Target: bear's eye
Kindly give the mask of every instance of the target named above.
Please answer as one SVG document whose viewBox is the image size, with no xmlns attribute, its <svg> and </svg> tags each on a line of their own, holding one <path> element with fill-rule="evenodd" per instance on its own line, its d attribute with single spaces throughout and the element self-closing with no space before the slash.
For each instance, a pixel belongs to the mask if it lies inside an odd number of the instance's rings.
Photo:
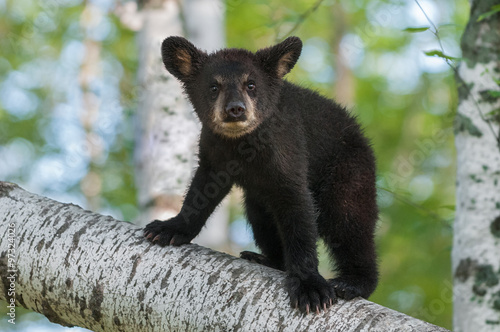
<svg viewBox="0 0 500 332">
<path fill-rule="evenodd" d="M 218 91 L 218 89 L 219 89 L 217 85 L 213 85 L 210 87 L 210 91 L 214 93 Z"/>
<path fill-rule="evenodd" d="M 247 83 L 247 86 L 248 90 L 254 90 L 255 88 L 255 83 L 252 81 L 251 81 Z"/>
</svg>

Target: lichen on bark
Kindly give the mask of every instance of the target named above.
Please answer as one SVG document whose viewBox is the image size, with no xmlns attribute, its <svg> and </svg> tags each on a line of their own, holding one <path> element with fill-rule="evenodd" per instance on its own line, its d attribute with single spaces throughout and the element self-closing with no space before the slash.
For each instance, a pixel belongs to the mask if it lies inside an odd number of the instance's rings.
<svg viewBox="0 0 500 332">
<path fill-rule="evenodd" d="M 494 237 L 499 238 L 500 238 L 500 215 L 493 220 L 493 221 L 490 226 L 490 230 Z"/>
<path fill-rule="evenodd" d="M 465 258 L 467 259 L 462 259 L 458 265 L 455 271 L 455 278 L 460 281 L 463 282 L 467 281 L 468 279 L 473 273 L 477 265 L 477 261 L 470 258 Z"/>
<path fill-rule="evenodd" d="M 462 114 L 458 113 L 455 118 L 454 123 L 454 133 L 457 134 L 457 133 L 462 131 L 466 131 L 471 135 L 476 137 L 480 137 L 483 135 L 481 131 L 476 127 L 469 117 L 466 116 Z"/>
<path fill-rule="evenodd" d="M 491 10 L 492 6 L 500 4 L 498 0 L 481 0 L 481 1 L 472 1 L 471 15 L 465 31 L 462 38 L 461 45 L 464 60 L 469 68 L 475 67 L 477 63 L 483 63 L 495 62 L 500 63 L 500 35 L 500 13 L 497 13 L 484 19 L 486 24 L 480 24 L 477 21 L 481 15 Z"/>
<path fill-rule="evenodd" d="M 474 284 L 472 289 L 475 294 L 479 296 L 485 296 L 490 288 L 496 286 L 499 282 L 498 274 L 494 270 L 493 266 L 488 264 L 480 265 L 476 267 Z"/>
</svg>

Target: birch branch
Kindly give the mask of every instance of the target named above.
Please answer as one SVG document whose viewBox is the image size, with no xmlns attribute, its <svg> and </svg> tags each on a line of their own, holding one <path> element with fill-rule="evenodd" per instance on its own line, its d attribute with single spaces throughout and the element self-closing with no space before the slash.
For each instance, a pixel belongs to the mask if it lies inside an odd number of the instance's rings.
<svg viewBox="0 0 500 332">
<path fill-rule="evenodd" d="M 365 300 L 342 301 L 318 315 L 305 315 L 291 308 L 284 287 L 284 273 L 196 245 L 163 248 L 149 243 L 143 238 L 141 227 L 84 210 L 74 204 L 65 204 L 27 192 L 12 183 L 0 182 L 0 290 L 0 299 L 9 302 L 14 298 L 16 305 L 44 314 L 50 321 L 67 326 L 80 326 L 96 331 L 365 331 L 447 331 Z"/>
</svg>

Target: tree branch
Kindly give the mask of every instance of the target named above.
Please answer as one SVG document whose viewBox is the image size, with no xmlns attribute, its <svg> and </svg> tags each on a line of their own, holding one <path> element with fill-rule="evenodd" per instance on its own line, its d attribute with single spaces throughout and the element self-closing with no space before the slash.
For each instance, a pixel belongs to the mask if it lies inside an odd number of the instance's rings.
<svg viewBox="0 0 500 332">
<path fill-rule="evenodd" d="M 440 328 L 362 299 L 347 302 L 341 301 L 325 312 L 318 315 L 304 315 L 289 307 L 289 300 L 284 288 L 284 273 L 195 245 L 163 248 L 149 243 L 143 238 L 141 229 L 135 225 L 87 211 L 73 204 L 64 204 L 25 191 L 14 184 L 0 182 L 0 290 L 0 299 L 8 301 L 15 297 L 15 304 L 44 314 L 50 321 L 69 326 L 80 326 L 96 331 L 296 331 L 427 331 L 447 331 Z"/>
</svg>

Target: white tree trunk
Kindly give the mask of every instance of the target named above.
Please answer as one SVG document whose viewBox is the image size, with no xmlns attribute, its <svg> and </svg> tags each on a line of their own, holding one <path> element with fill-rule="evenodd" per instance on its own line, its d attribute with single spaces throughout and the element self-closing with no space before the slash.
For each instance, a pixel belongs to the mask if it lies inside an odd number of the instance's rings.
<svg viewBox="0 0 500 332">
<path fill-rule="evenodd" d="M 186 0 L 182 1 L 164 0 L 148 0 L 141 11 L 136 13 L 142 21 L 142 28 L 138 36 L 140 56 L 138 79 L 141 91 L 137 114 L 136 154 L 136 178 L 139 206 L 142 212 L 136 224 L 144 225 L 154 219 L 164 220 L 176 215 L 180 210 L 182 199 L 197 164 L 196 154 L 200 125 L 188 101 L 183 96 L 179 82 L 166 71 L 162 62 L 160 47 L 162 41 L 170 35 L 186 36 L 197 46 L 210 52 L 224 47 L 224 6 L 221 0 Z M 196 240 L 200 244 L 218 247 L 227 241 L 228 205 L 223 203 L 210 219 Z"/>
<path fill-rule="evenodd" d="M 138 81 L 140 90 L 136 121 L 137 128 L 135 153 L 136 167 L 136 179 L 139 207 L 143 212 L 137 223 L 143 225 L 153 219 L 167 219 L 177 214 L 182 202 L 182 197 L 191 177 L 192 172 L 196 165 L 195 154 L 197 148 L 196 143 L 199 131 L 199 125 L 190 105 L 183 96 L 179 82 L 167 72 L 161 58 L 161 43 L 167 37 L 173 35 L 184 35 L 180 12 L 180 7 L 177 1 L 165 0 L 150 5 L 141 10 L 142 28 L 138 35 L 139 61 Z"/>
<path fill-rule="evenodd" d="M 500 98 L 494 94 L 500 92 L 500 14 L 493 15 L 488 19 L 477 22 L 479 15 L 488 12 L 493 5 L 500 5 L 500 0 L 472 0 L 471 18 L 462 38 L 463 62 L 459 68 L 457 81 L 459 92 L 459 102 L 456 121 L 457 177 L 456 217 L 454 227 L 454 241 L 452 254 L 454 277 L 454 328 L 456 332 L 500 331 L 500 149 L 499 144 Z"/>
<path fill-rule="evenodd" d="M 284 273 L 195 245 L 164 248 L 151 244 L 143 238 L 141 229 L 135 225 L 84 210 L 72 204 L 64 204 L 26 192 L 13 184 L 0 181 L 0 247 L 0 299 L 42 313 L 53 322 L 68 326 L 80 326 L 96 331 L 274 331 L 442 331 L 446 330 L 364 300 L 341 301 L 325 312 L 305 315 L 290 307 L 288 297 L 284 289 Z"/>
</svg>

